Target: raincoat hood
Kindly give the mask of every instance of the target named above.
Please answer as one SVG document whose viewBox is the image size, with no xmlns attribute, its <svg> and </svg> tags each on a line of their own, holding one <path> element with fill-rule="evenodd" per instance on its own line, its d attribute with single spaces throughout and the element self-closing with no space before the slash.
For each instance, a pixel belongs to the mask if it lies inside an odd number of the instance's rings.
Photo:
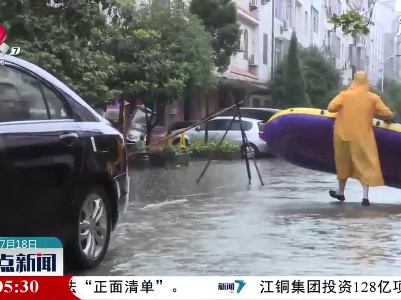
<svg viewBox="0 0 401 300">
<path fill-rule="evenodd" d="M 369 84 L 367 73 L 362 71 L 361 71 L 354 73 L 354 80 L 350 87 L 350 89 L 356 89 L 366 91 L 368 91 L 370 86 L 370 82 Z"/>
</svg>

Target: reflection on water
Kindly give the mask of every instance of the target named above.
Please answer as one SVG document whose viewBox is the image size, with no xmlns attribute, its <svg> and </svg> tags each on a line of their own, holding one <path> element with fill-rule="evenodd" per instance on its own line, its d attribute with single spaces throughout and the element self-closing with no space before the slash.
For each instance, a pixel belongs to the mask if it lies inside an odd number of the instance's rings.
<svg viewBox="0 0 401 300">
<path fill-rule="evenodd" d="M 200 183 L 196 186 L 195 181 L 204 166 L 204 162 L 191 163 L 189 168 L 171 170 L 151 169 L 132 172 L 132 201 L 127 214 L 112 237 L 109 254 L 104 264 L 88 274 L 105 275 L 159 274 L 164 275 L 352 275 L 397 275 L 401 266 L 401 202 L 400 191 L 384 187 L 371 190 L 372 207 L 362 207 L 360 203 L 362 194 L 360 185 L 355 182 L 349 184 L 346 203 L 333 202 L 326 192 L 335 186 L 335 176 L 302 169 L 273 159 L 258 161 L 266 185 L 262 187 L 254 171 L 253 184 L 249 187 L 244 162 L 224 163 L 213 163 Z"/>
</svg>

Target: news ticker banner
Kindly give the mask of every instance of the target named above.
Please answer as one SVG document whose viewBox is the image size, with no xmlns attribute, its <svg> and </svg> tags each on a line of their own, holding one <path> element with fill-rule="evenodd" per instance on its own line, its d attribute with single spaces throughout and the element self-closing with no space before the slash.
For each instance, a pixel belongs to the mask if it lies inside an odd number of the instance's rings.
<svg viewBox="0 0 401 300">
<path fill-rule="evenodd" d="M 97 276 L 57 276 L 35 277 L 12 276 L 8 277 L 0 277 L 0 299 L 21 300 L 37 299 L 45 300 L 64 299 L 62 300 L 77 299 L 93 300 L 98 299 L 129 299 L 162 300 L 216 300 L 241 299 L 245 300 L 274 299 L 280 300 L 309 299 L 329 300 L 344 299 L 348 300 L 357 299 L 401 299 L 401 277 L 371 277 L 367 276 L 359 277 L 281 277 L 277 276 L 263 277 L 222 277 L 209 276 L 199 277 L 179 277 L 111 276 L 107 277 Z"/>
<path fill-rule="evenodd" d="M 63 268 L 63 246 L 60 240 L 54 237 L 0 237 L 0 276 L 60 276 L 64 275 Z"/>
</svg>

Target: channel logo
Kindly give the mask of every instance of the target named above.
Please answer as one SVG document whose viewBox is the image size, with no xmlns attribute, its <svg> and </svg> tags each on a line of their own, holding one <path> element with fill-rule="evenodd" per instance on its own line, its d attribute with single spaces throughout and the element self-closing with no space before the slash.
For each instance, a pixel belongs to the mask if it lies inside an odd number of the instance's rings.
<svg viewBox="0 0 401 300">
<path fill-rule="evenodd" d="M 5 43 L 6 40 L 8 36 L 8 33 L 4 25 L 0 24 L 0 54 L 8 54 L 14 56 L 20 55 L 21 49 L 20 47 L 11 47 Z M 2 57 L 0 57 L 0 65 L 4 65 L 4 58 Z M 10 49 L 10 53 L 9 51 Z"/>
<path fill-rule="evenodd" d="M 218 283 L 218 290 L 220 290 L 229 291 L 230 293 L 234 293 L 234 290 L 238 295 L 246 284 L 244 280 L 234 280 L 234 282 L 226 283 Z M 235 286 L 237 285 L 237 287 L 235 290 Z"/>
</svg>

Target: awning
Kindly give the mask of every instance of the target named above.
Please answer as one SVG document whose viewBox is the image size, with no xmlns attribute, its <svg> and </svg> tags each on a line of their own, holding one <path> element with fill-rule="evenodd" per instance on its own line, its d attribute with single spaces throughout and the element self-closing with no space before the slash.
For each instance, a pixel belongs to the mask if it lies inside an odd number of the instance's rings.
<svg viewBox="0 0 401 300">
<path fill-rule="evenodd" d="M 228 86 L 232 86 L 230 87 L 245 89 L 249 92 L 252 93 L 266 93 L 269 91 L 269 87 L 265 84 L 263 84 L 256 82 L 248 80 L 244 80 L 236 78 L 230 78 L 224 75 L 218 74 L 220 75 L 216 75 L 217 80 L 219 85 Z"/>
</svg>

